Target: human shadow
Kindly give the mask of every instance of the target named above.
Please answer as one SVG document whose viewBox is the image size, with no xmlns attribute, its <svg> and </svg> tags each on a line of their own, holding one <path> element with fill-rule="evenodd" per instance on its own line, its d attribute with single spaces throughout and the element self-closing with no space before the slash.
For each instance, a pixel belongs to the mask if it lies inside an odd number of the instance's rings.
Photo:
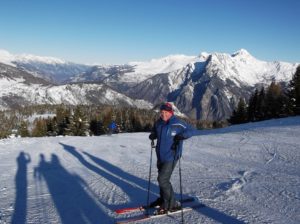
<svg viewBox="0 0 300 224">
<path fill-rule="evenodd" d="M 148 182 L 141 178 L 139 178 L 133 175 L 128 173 L 117 167 L 91 155 L 85 152 L 83 153 L 86 155 L 97 164 L 100 165 L 102 164 L 102 168 L 96 166 L 89 162 L 77 151 L 75 147 L 61 143 L 60 143 L 63 147 L 63 149 L 71 154 L 76 158 L 86 167 L 100 176 L 104 178 L 112 183 L 117 186 L 121 188 L 130 199 L 126 206 L 133 206 L 139 204 L 145 204 L 146 202 L 140 199 L 146 199 Z M 154 198 L 155 194 L 153 192 L 158 191 L 157 185 L 151 183 L 151 188 L 150 197 Z M 116 207 L 120 208 L 120 205 L 106 205 L 111 209 L 115 209 Z M 102 202 L 104 204 L 106 203 Z"/>
<path fill-rule="evenodd" d="M 39 165 L 34 170 L 34 177 L 39 181 L 45 181 L 53 200 L 55 206 L 60 217 L 61 223 L 65 224 L 74 223 L 113 223 L 113 219 L 106 214 L 108 213 L 104 211 L 100 204 L 97 204 L 95 200 L 89 195 L 88 190 L 88 186 L 84 180 L 77 175 L 69 173 L 61 164 L 57 155 L 53 154 L 51 156 L 51 161 L 47 162 L 43 154 L 40 154 L 40 160 Z"/>
<path fill-rule="evenodd" d="M 125 172 L 119 168 L 105 161 L 86 152 L 82 152 L 86 155 L 93 161 L 100 166 L 111 172 L 120 176 L 125 179 L 133 182 L 138 184 L 142 186 L 146 186 L 146 181 L 142 179 L 136 177 L 129 173 Z M 211 208 L 207 206 L 203 207 L 205 208 L 199 210 L 200 213 L 218 222 L 225 224 L 241 224 L 245 222 L 240 221 L 237 219 L 219 211 L 213 208 Z M 176 198 L 179 198 L 180 194 L 177 194 Z M 187 197 L 187 194 L 182 197 Z"/>
<path fill-rule="evenodd" d="M 26 223 L 27 203 L 27 166 L 31 161 L 30 155 L 29 154 L 22 151 L 21 151 L 18 156 L 16 160 L 17 160 L 17 164 L 18 166 L 15 178 L 16 194 L 16 196 L 14 206 L 14 212 L 12 216 L 11 223 L 14 224 L 19 224 Z"/>
<path fill-rule="evenodd" d="M 124 192 L 127 193 L 131 200 L 124 206 L 128 207 L 133 206 L 138 204 L 136 203 L 146 203 L 140 200 L 146 198 L 147 191 L 148 181 L 141 178 L 135 176 L 104 160 L 94 156 L 87 152 L 82 153 L 90 158 L 95 164 L 100 165 L 98 167 L 90 163 L 77 151 L 75 147 L 61 143 L 60 143 L 64 148 L 68 152 L 74 156 L 85 166 L 89 169 L 120 187 L 121 187 Z M 218 222 L 225 224 L 230 224 L 228 223 L 236 224 L 240 224 L 245 223 L 235 218 L 225 214 L 213 208 L 206 206 L 196 211 L 197 211 L 201 214 L 206 216 Z M 151 184 L 152 197 L 156 195 L 152 192 L 159 192 L 158 186 L 152 183 Z M 121 208 L 120 205 L 113 206 L 107 205 L 112 209 L 116 207 Z M 187 195 L 183 195 L 183 199 L 189 196 Z M 180 198 L 178 193 L 175 197 Z M 98 168 L 102 167 L 103 169 Z"/>
</svg>

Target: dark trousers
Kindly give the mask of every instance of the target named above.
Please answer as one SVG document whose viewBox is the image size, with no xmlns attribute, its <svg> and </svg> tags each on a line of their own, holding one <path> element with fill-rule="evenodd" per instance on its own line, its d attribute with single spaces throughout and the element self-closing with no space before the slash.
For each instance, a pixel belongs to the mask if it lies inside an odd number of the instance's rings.
<svg viewBox="0 0 300 224">
<path fill-rule="evenodd" d="M 165 162 L 163 163 L 159 162 L 157 163 L 158 173 L 158 177 L 157 179 L 159 184 L 160 192 L 160 196 L 163 201 L 163 208 L 166 209 L 170 209 L 174 207 L 175 203 L 175 197 L 172 185 L 170 181 L 172 173 L 177 163 L 177 160 L 170 162 Z"/>
</svg>

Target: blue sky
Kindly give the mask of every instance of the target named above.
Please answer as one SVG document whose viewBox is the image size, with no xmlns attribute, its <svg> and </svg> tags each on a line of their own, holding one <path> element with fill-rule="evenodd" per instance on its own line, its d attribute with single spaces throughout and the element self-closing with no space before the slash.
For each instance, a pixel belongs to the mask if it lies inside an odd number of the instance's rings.
<svg viewBox="0 0 300 224">
<path fill-rule="evenodd" d="M 246 49 L 256 58 L 267 61 L 275 61 L 300 62 L 300 0 L 294 0 L 75 0 L 2 0 L 0 6 L 0 48 L 8 51 L 14 54 L 25 53 L 43 56 L 50 56 L 81 63 L 99 63 L 120 64 L 132 61 L 144 61 L 173 54 L 198 55 L 202 52 L 211 52 L 233 53 L 242 48 Z"/>
</svg>

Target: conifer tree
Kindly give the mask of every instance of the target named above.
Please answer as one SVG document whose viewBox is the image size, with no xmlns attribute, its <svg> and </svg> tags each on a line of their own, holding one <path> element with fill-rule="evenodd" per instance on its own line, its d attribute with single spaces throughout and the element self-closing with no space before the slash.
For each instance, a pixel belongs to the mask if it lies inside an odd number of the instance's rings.
<svg viewBox="0 0 300 224">
<path fill-rule="evenodd" d="M 103 117 L 103 118 L 102 122 L 106 133 L 108 131 L 108 127 L 109 125 L 112 121 L 113 117 L 113 113 L 112 109 L 109 109 Z"/>
<path fill-rule="evenodd" d="M 229 121 L 231 124 L 235 124 L 246 123 L 248 119 L 247 112 L 246 104 L 244 99 L 242 98 L 240 98 L 238 105 L 236 110 L 234 110 L 232 115 L 229 120 Z"/>
<path fill-rule="evenodd" d="M 262 87 L 258 95 L 257 106 L 255 114 L 255 118 L 256 117 L 258 121 L 264 120 L 265 118 L 265 107 L 266 109 L 265 102 L 265 91 L 264 87 Z"/>
<path fill-rule="evenodd" d="M 46 136 L 47 134 L 47 127 L 46 123 L 44 119 L 39 118 L 34 121 L 34 128 L 32 130 L 32 136 L 35 137 L 39 137 Z"/>
<path fill-rule="evenodd" d="M 143 130 L 141 119 L 141 117 L 137 114 L 139 113 L 132 113 L 132 115 L 131 122 L 133 127 L 133 131 L 139 132 Z"/>
<path fill-rule="evenodd" d="M 292 113 L 296 115 L 300 115 L 300 65 L 299 65 L 296 70 L 295 74 L 293 75 L 292 79 L 289 84 L 288 97 L 289 95 L 289 108 L 292 112 Z"/>
<path fill-rule="evenodd" d="M 98 136 L 106 133 L 105 132 L 105 131 L 101 121 L 100 121 L 95 118 L 93 118 L 90 122 L 90 130 L 92 134 Z"/>
<path fill-rule="evenodd" d="M 69 128 L 70 124 L 70 119 L 71 113 L 70 109 L 66 108 L 63 106 L 56 108 L 56 120 L 58 133 L 56 134 L 61 135 L 68 135 L 70 132 Z"/>
<path fill-rule="evenodd" d="M 22 137 L 29 137 L 30 135 L 28 128 L 28 122 L 26 121 L 21 121 L 20 126 L 18 130 L 18 134 Z"/>
<path fill-rule="evenodd" d="M 256 121 L 258 119 L 256 115 L 257 115 L 258 107 L 259 106 L 258 103 L 258 90 L 256 89 L 254 94 L 250 97 L 249 101 L 248 112 L 248 117 L 249 121 Z"/>
<path fill-rule="evenodd" d="M 50 119 L 47 119 L 46 123 L 47 129 L 47 135 L 50 136 L 57 136 L 59 131 L 58 128 L 57 120 L 55 116 L 54 118 Z"/>
<path fill-rule="evenodd" d="M 283 92 L 281 86 L 274 81 L 273 81 L 268 88 L 266 95 L 265 103 L 266 107 L 265 114 L 266 112 L 266 119 L 277 118 L 281 117 L 284 112 L 284 102 L 283 97 L 284 99 Z"/>
<path fill-rule="evenodd" d="M 87 136 L 89 133 L 89 124 L 87 118 L 84 114 L 80 106 L 77 106 L 74 111 L 73 115 L 71 116 L 70 123 L 70 133 L 71 135 L 80 136 Z"/>
</svg>

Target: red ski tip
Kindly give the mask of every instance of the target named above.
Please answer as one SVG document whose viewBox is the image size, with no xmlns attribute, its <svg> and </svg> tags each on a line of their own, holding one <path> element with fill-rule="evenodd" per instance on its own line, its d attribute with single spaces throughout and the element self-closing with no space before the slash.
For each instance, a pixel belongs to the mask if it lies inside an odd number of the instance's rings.
<svg viewBox="0 0 300 224">
<path fill-rule="evenodd" d="M 128 208 L 123 208 L 115 210 L 115 213 L 120 214 L 127 213 L 128 212 L 135 211 L 144 210 L 144 209 L 141 205 L 140 207 Z"/>
</svg>

